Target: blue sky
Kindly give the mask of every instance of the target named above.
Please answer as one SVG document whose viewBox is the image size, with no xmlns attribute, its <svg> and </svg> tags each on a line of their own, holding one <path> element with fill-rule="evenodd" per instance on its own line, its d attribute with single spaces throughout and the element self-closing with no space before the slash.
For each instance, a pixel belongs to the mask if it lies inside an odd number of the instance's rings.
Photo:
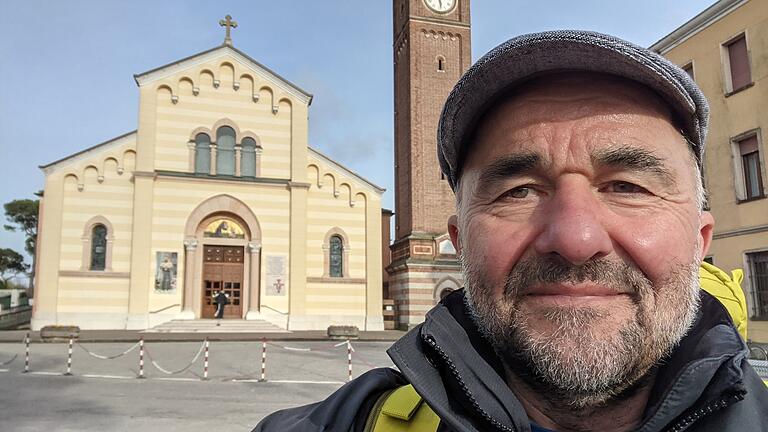
<svg viewBox="0 0 768 432">
<path fill-rule="evenodd" d="M 233 45 L 315 96 L 310 111 L 310 145 L 387 189 L 383 206 L 393 208 L 393 94 L 391 52 L 392 39 L 391 0 L 342 1 L 204 1 L 2 0 L 0 7 L 0 181 L 0 203 L 30 196 L 43 187 L 44 176 L 37 167 L 137 128 L 138 94 L 133 75 L 219 45 L 224 37 L 217 20 L 230 13 L 240 26 L 233 30 Z M 519 34 L 556 28 L 580 28 L 613 34 L 647 47 L 711 5 L 714 0 L 537 0 L 473 0 L 471 13 L 473 59 L 509 38 Z M 23 251 L 23 236 L 0 230 L 0 246 Z"/>
</svg>

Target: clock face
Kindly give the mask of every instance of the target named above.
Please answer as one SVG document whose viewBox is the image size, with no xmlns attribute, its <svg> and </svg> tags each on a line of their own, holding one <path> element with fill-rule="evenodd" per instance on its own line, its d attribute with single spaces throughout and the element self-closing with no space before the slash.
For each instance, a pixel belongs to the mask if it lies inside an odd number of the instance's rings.
<svg viewBox="0 0 768 432">
<path fill-rule="evenodd" d="M 427 7 L 434 11 L 438 13 L 446 13 L 452 10 L 456 4 L 456 0 L 423 0 Z"/>
</svg>

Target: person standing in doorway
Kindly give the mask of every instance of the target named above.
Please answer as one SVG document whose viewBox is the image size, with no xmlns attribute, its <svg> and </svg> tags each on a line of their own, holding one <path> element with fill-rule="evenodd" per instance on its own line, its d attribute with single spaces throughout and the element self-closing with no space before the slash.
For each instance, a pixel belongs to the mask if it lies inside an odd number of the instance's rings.
<svg viewBox="0 0 768 432">
<path fill-rule="evenodd" d="M 214 297 L 214 302 L 217 306 L 215 317 L 217 319 L 222 319 L 224 315 L 224 309 L 227 304 L 229 304 L 229 299 L 227 294 L 222 290 Z"/>
</svg>

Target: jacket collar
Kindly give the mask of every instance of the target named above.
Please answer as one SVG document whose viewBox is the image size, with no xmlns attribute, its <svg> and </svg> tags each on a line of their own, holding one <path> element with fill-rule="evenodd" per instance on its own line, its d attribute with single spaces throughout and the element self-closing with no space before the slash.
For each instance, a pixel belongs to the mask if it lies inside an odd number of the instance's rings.
<svg viewBox="0 0 768 432">
<path fill-rule="evenodd" d="M 472 432 L 492 429 L 496 430 L 526 432 L 530 430 L 529 420 L 522 406 L 504 380 L 501 363 L 490 345 L 482 336 L 464 306 L 464 294 L 462 289 L 447 297 L 427 314 L 425 322 L 412 330 L 387 351 L 393 361 L 444 422 L 458 431 Z M 689 409 L 714 399 L 729 391 L 741 391 L 740 383 L 742 379 L 741 361 L 749 354 L 746 346 L 730 323 L 730 318 L 722 305 L 714 298 L 702 291 L 702 305 L 692 328 L 669 358 L 660 364 L 652 396 L 647 405 L 640 431 L 659 430 Z"/>
</svg>

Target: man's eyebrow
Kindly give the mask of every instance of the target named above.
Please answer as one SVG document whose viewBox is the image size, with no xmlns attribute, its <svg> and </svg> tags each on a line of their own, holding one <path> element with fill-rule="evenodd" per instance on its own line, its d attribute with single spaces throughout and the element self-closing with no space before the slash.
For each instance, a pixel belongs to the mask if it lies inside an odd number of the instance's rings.
<svg viewBox="0 0 768 432">
<path fill-rule="evenodd" d="M 657 156 L 652 152 L 645 149 L 629 146 L 620 147 L 599 151 L 592 156 L 593 163 L 598 166 L 604 166 L 638 172 L 648 172 L 653 174 L 668 184 L 675 184 L 675 178 L 665 164 L 664 159 Z"/>
<path fill-rule="evenodd" d="M 526 173 L 539 166 L 541 162 L 541 156 L 535 153 L 524 153 L 520 154 L 508 155 L 495 160 L 485 168 L 483 170 L 479 178 L 479 185 L 485 185 L 490 184 L 508 179 Z"/>
</svg>

